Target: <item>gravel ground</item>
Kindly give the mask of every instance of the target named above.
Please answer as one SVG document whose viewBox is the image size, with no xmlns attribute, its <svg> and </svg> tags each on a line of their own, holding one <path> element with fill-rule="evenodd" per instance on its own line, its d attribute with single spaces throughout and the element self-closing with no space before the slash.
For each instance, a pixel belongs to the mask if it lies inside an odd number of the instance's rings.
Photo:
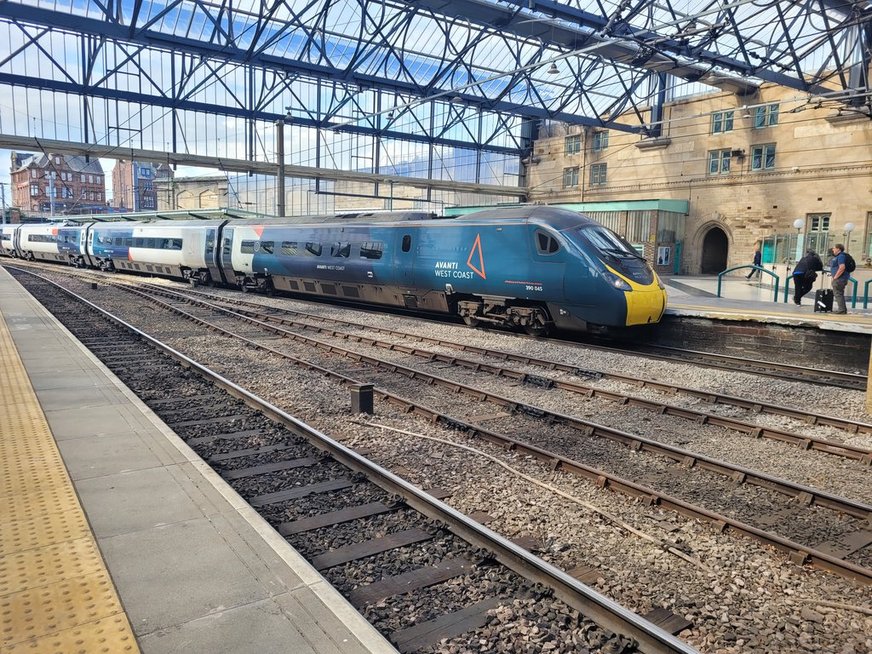
<svg viewBox="0 0 872 654">
<path fill-rule="evenodd" d="M 680 636 L 703 652 L 834 652 L 840 654 L 872 652 L 872 618 L 862 612 L 831 606 L 830 602 L 869 607 L 872 603 L 872 590 L 828 573 L 792 565 L 783 555 L 752 541 L 714 532 L 710 527 L 596 488 L 577 477 L 552 470 L 530 458 L 443 429 L 379 403 L 373 422 L 413 432 L 410 436 L 369 425 L 347 415 L 347 392 L 320 376 L 271 362 L 267 356 L 240 346 L 221 347 L 219 366 L 215 363 L 214 336 L 178 336 L 178 323 L 157 314 L 136 316 L 147 329 L 175 331 L 174 345 L 194 358 L 207 359 L 227 376 L 239 378 L 251 389 L 325 432 L 357 447 L 371 448 L 370 457 L 403 474 L 422 488 L 436 486 L 452 490 L 450 503 L 464 512 L 485 511 L 495 519 L 488 526 L 511 538 L 529 534 L 547 546 L 542 557 L 567 570 L 582 565 L 597 569 L 595 588 L 640 614 L 658 607 L 669 608 L 694 623 Z M 759 398 L 783 404 L 827 407 L 851 419 L 864 420 L 861 393 L 818 388 L 801 382 L 783 382 L 680 364 L 668 364 L 637 357 L 599 353 L 546 341 L 535 341 L 504 334 L 390 317 L 391 327 L 569 362 L 580 366 L 682 380 L 683 385 Z M 493 611 L 488 639 L 498 633 L 505 643 L 524 636 L 529 644 L 534 621 L 523 603 Z M 473 447 L 554 488 L 546 489 L 458 448 L 423 439 L 425 435 Z M 326 317 L 343 315 L 378 325 L 377 315 L 282 300 L 280 304 L 297 304 Z M 444 643 L 433 651 L 477 651 L 486 647 L 461 640 Z M 784 460 L 774 451 L 771 466 L 784 467 Z M 252 383 L 250 371 L 254 363 L 262 368 Z M 654 542 L 628 530 L 622 523 L 652 537 Z M 109 299 L 105 289 L 96 293 L 101 300 Z M 556 494 L 556 488 L 579 501 Z"/>
</svg>

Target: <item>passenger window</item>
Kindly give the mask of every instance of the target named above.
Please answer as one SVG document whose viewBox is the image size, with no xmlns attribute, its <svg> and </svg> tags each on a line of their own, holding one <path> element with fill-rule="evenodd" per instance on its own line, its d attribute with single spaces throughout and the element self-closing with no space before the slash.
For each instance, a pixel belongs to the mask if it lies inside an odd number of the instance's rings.
<svg viewBox="0 0 872 654">
<path fill-rule="evenodd" d="M 282 242 L 281 249 L 281 254 L 287 256 L 296 256 L 298 253 L 298 243 L 296 242 L 284 241 L 286 242 Z"/>
<path fill-rule="evenodd" d="M 123 243 L 123 237 L 116 237 L 115 239 L 115 243 L 113 243 L 117 246 L 121 246 Z"/>
<path fill-rule="evenodd" d="M 270 254 L 274 254 L 274 241 L 260 241 L 260 250 L 265 253 Z"/>
<path fill-rule="evenodd" d="M 538 253 L 542 255 L 549 255 L 558 252 L 560 248 L 559 243 L 555 238 L 545 232 L 537 231 L 536 234 L 536 244 Z"/>
<path fill-rule="evenodd" d="M 320 256 L 322 252 L 322 247 L 320 243 L 314 242 L 307 242 L 305 247 L 305 251 L 311 256 Z"/>
<path fill-rule="evenodd" d="M 404 235 L 402 241 L 402 252 L 409 252 L 411 248 L 411 235 Z"/>
<path fill-rule="evenodd" d="M 350 253 L 350 243 L 338 242 L 331 247 L 331 256 L 340 257 L 349 257 Z"/>
<path fill-rule="evenodd" d="M 383 243 L 379 242 L 363 242 L 360 247 L 360 255 L 362 258 L 375 259 L 381 259 L 383 252 Z"/>
<path fill-rule="evenodd" d="M 125 241 L 125 245 L 128 247 L 132 247 L 133 245 L 134 239 L 132 238 L 126 238 Z"/>
</svg>

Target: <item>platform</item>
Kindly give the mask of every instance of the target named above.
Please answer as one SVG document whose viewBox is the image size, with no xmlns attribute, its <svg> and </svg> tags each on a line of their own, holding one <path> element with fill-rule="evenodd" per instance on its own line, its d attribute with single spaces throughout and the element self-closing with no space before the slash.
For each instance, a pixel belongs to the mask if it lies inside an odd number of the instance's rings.
<svg viewBox="0 0 872 654">
<path fill-rule="evenodd" d="M 813 291 L 805 295 L 802 306 L 796 306 L 792 300 L 792 291 L 785 304 L 783 290 L 779 291 L 779 302 L 773 301 L 774 290 L 771 286 L 734 277 L 724 279 L 721 291 L 721 298 L 717 296 L 717 276 L 681 276 L 664 279 L 668 293 L 667 315 L 704 317 L 714 319 L 756 321 L 783 325 L 812 327 L 825 330 L 872 334 L 872 308 L 864 309 L 860 300 L 855 308 L 851 307 L 849 299 L 847 304 L 848 314 L 817 313 L 813 311 Z"/>
<path fill-rule="evenodd" d="M 1 268 L 0 273 L 0 522 L 0 652 L 120 653 L 141 651 L 147 654 L 176 652 L 334 654 L 388 653 L 397 651 L 213 471 Z"/>
</svg>

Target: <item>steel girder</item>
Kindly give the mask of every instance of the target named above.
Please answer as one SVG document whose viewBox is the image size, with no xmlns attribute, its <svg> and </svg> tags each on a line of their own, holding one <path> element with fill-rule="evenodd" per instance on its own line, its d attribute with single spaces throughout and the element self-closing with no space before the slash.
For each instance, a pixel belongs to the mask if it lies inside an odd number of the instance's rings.
<svg viewBox="0 0 872 654">
<path fill-rule="evenodd" d="M 435 148 L 457 148 L 499 155 L 522 155 L 534 134 L 524 121 L 545 119 L 647 133 L 650 116 L 666 96 L 663 88 L 677 78 L 746 94 L 764 80 L 816 94 L 837 92 L 868 103 L 867 81 L 871 12 L 869 1 L 845 0 L 715 0 L 702 4 L 688 0 L 551 1 L 545 0 L 273 0 L 38 0 L 31 4 L 10 0 L 0 3 L 0 25 L 11 52 L 0 56 L 0 83 L 82 97 L 82 140 L 110 139 L 107 112 L 121 105 L 160 107 L 170 117 L 172 151 L 191 149 L 182 115 L 220 115 L 245 121 L 245 158 L 271 157 L 260 130 L 288 114 L 297 125 L 378 140 L 425 144 L 432 164 Z M 127 117 L 130 127 L 115 125 L 117 141 L 122 128 L 141 135 L 150 124 Z M 324 159 L 330 138 L 319 134 L 315 158 Z M 379 170 L 379 155 L 372 153 L 373 170 Z"/>
</svg>

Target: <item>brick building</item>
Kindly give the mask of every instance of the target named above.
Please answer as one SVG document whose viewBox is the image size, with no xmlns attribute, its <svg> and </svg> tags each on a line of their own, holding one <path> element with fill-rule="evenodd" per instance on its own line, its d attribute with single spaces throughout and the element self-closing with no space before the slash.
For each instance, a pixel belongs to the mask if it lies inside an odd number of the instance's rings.
<svg viewBox="0 0 872 654">
<path fill-rule="evenodd" d="M 125 160 L 118 160 L 112 172 L 113 203 L 114 207 L 130 211 L 156 211 L 158 207 L 158 195 L 155 185 L 156 181 L 173 179 L 173 172 L 170 166 L 162 163 L 156 164 L 149 162 Z"/>
<path fill-rule="evenodd" d="M 40 154 L 19 153 L 12 151 L 10 172 L 12 195 L 12 205 L 26 214 L 38 214 L 43 216 L 100 213 L 106 213 L 106 194 L 104 172 L 98 159 L 87 160 L 83 157 L 62 155 L 54 153 Z"/>
</svg>

